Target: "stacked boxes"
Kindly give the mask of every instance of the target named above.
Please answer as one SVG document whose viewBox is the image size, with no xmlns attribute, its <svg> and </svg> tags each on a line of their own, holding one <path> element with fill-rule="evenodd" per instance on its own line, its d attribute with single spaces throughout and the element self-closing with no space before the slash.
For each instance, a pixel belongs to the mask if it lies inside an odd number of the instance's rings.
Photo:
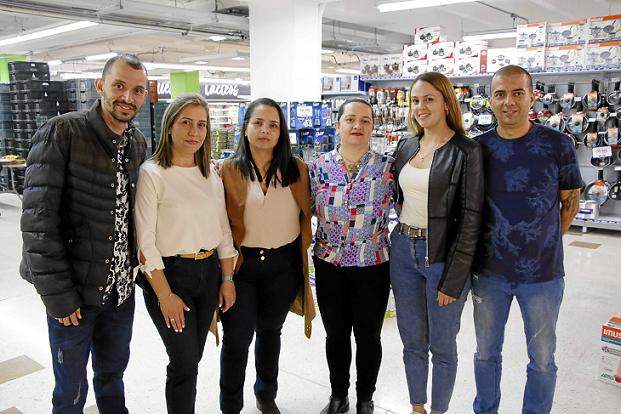
<svg viewBox="0 0 621 414">
<path fill-rule="evenodd" d="M 9 85 L 0 84 L 0 155 L 9 154 L 6 150 L 7 146 L 12 146 L 13 129 L 10 99 Z M 0 187 L 8 188 L 8 173 L 6 169 L 0 168 Z"/>
<path fill-rule="evenodd" d="M 470 75 L 480 73 L 485 73 L 488 71 L 487 66 L 488 55 L 487 42 L 457 42 L 453 53 L 455 60 L 455 68 L 454 73 L 458 75 Z"/>
<path fill-rule="evenodd" d="M 65 96 L 68 102 L 71 111 L 79 111 L 88 110 L 99 97 L 99 95 L 96 90 L 94 79 L 72 79 L 64 82 L 64 86 Z"/>
<path fill-rule="evenodd" d="M 602 326 L 601 335 L 601 352 L 598 372 L 598 376 L 601 381 L 621 387 L 621 317 L 612 317 Z"/>
<path fill-rule="evenodd" d="M 147 147 L 151 147 L 152 127 L 150 102 L 146 99 L 138 113 L 132 120 L 133 125 L 141 131 L 145 137 L 147 143 Z"/>
</svg>

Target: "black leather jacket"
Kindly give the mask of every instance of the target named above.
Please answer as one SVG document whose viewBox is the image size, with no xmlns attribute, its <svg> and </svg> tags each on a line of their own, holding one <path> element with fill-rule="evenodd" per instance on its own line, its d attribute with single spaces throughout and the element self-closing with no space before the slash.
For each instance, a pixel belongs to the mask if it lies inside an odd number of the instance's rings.
<svg viewBox="0 0 621 414">
<path fill-rule="evenodd" d="M 64 317 L 84 305 L 101 306 L 113 252 L 115 231 L 116 177 L 117 145 L 112 141 L 120 138 L 107 127 L 100 113 L 100 100 L 90 110 L 64 114 L 50 120 L 37 130 L 32 139 L 32 147 L 29 153 L 24 186 L 21 225 L 23 244 L 23 258 L 19 269 L 22 277 L 34 284 L 46 307 L 48 314 L 53 317 Z M 132 265 L 136 265 L 135 235 L 133 223 L 134 200 L 139 168 L 145 157 L 146 142 L 142 133 L 130 125 L 130 137 L 126 150 L 125 165 L 129 179 L 130 230 L 128 240 Z"/>
<path fill-rule="evenodd" d="M 447 144 L 437 150 L 433 159 L 430 172 L 428 202 L 428 232 L 427 239 L 429 263 L 445 262 L 444 272 L 437 289 L 452 297 L 459 297 L 470 273 L 474 255 L 479 237 L 484 190 L 483 162 L 481 149 L 475 141 L 464 136 L 456 134 Z M 397 183 L 399 172 L 419 150 L 419 136 L 409 136 L 401 140 L 394 155 L 393 173 Z M 399 206 L 403 203 L 403 195 L 400 186 L 396 186 L 398 193 L 395 198 Z"/>
</svg>

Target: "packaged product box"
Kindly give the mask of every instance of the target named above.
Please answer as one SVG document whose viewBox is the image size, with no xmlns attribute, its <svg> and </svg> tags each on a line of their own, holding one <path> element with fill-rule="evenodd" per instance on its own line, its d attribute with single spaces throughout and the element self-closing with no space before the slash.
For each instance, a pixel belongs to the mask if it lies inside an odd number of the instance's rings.
<svg viewBox="0 0 621 414">
<path fill-rule="evenodd" d="M 546 42 L 547 46 L 581 45 L 586 43 L 588 33 L 587 26 L 588 22 L 587 19 L 578 19 L 569 21 L 554 23 L 548 23 L 547 28 L 547 40 Z"/>
<path fill-rule="evenodd" d="M 439 43 L 431 44 L 428 49 L 427 56 L 427 60 L 433 60 L 453 58 L 453 55 L 455 47 L 455 42 L 441 42 Z"/>
<path fill-rule="evenodd" d="M 411 45 L 404 45 L 402 56 L 404 61 L 413 60 L 422 60 L 427 59 L 428 44 L 413 44 Z"/>
<path fill-rule="evenodd" d="M 340 82 L 341 77 L 329 76 L 323 76 L 322 79 L 322 92 L 327 93 L 335 92 L 339 92 L 341 91 Z"/>
<path fill-rule="evenodd" d="M 381 57 L 378 55 L 368 55 L 366 56 L 362 56 L 361 61 L 361 75 L 366 76 L 376 76 L 379 74 L 379 70 L 381 61 Z"/>
<path fill-rule="evenodd" d="M 292 102 L 290 105 L 290 121 L 289 123 L 290 129 L 294 129 L 313 128 L 313 102 Z"/>
<path fill-rule="evenodd" d="M 410 60 L 408 61 L 404 61 L 402 73 L 402 77 L 414 77 L 418 75 L 427 71 L 428 60 Z"/>
<path fill-rule="evenodd" d="M 382 55 L 382 62 L 380 68 L 379 75 L 388 77 L 392 77 L 401 76 L 402 67 L 403 59 L 401 54 L 392 54 L 388 55 Z"/>
<path fill-rule="evenodd" d="M 544 70 L 545 60 L 545 49 L 542 45 L 541 47 L 534 47 L 520 48 L 516 49 L 516 64 L 520 66 L 530 72 L 539 72 Z"/>
<path fill-rule="evenodd" d="M 320 121 L 320 126 L 323 127 L 331 127 L 332 125 L 332 102 L 328 101 L 325 101 L 321 103 Z"/>
<path fill-rule="evenodd" d="M 487 71 L 491 73 L 495 72 L 501 68 L 508 65 L 517 64 L 517 56 L 515 48 L 496 48 L 494 49 L 488 49 L 487 60 Z"/>
<path fill-rule="evenodd" d="M 601 334 L 601 352 L 598 370 L 598 377 L 601 381 L 621 387 L 621 317 L 612 317 L 606 323 L 602 325 Z"/>
<path fill-rule="evenodd" d="M 584 66 L 585 46 L 581 45 L 568 45 L 566 46 L 546 47 L 545 58 L 545 71 L 573 71 L 582 69 Z"/>
<path fill-rule="evenodd" d="M 614 15 L 595 17 L 591 17 L 589 20 L 589 43 L 595 43 L 606 42 L 610 41 L 621 40 L 621 14 Z"/>
<path fill-rule="evenodd" d="M 441 38 L 441 26 L 433 26 L 431 27 L 424 27 L 415 29 L 415 44 L 427 44 L 436 43 L 440 42 Z"/>
<path fill-rule="evenodd" d="M 353 75 L 349 76 L 340 76 L 340 91 L 343 92 L 360 91 L 364 91 L 364 82 L 361 81 L 359 75 Z"/>
<path fill-rule="evenodd" d="M 530 23 L 517 26 L 516 47 L 520 48 L 524 48 L 544 46 L 546 41 L 546 22 L 536 22 L 534 23 Z"/>
<path fill-rule="evenodd" d="M 482 51 L 481 55 L 474 57 L 459 59 L 455 59 L 455 65 L 454 74 L 462 76 L 466 75 L 470 75 L 482 73 L 486 73 L 488 71 L 487 66 L 487 51 Z"/>
<path fill-rule="evenodd" d="M 612 42 L 590 43 L 586 45 L 585 60 L 585 67 L 588 69 L 598 69 L 621 68 L 621 41 L 610 41 Z"/>
<path fill-rule="evenodd" d="M 465 41 L 463 42 L 458 42 L 455 44 L 454 55 L 453 57 L 456 59 L 462 59 L 466 58 L 477 57 L 481 55 L 482 51 L 487 51 L 488 47 L 488 43 L 483 41 Z"/>
<path fill-rule="evenodd" d="M 437 72 L 441 73 L 445 75 L 452 75 L 454 72 L 455 63 L 455 59 L 451 58 L 441 59 L 436 60 L 428 61 L 427 70 L 429 72 Z"/>
</svg>

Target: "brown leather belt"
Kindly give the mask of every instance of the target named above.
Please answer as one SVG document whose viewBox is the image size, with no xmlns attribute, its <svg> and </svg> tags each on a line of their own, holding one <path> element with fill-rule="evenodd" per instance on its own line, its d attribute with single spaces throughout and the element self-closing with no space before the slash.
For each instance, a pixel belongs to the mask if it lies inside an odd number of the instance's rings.
<svg viewBox="0 0 621 414">
<path fill-rule="evenodd" d="M 211 249 L 213 250 L 205 251 L 201 251 L 196 253 L 184 254 L 180 254 L 176 255 L 176 257 L 189 259 L 198 260 L 202 260 L 210 257 L 215 251 L 215 249 Z"/>
<path fill-rule="evenodd" d="M 403 234 L 407 235 L 409 237 L 427 238 L 427 229 L 423 229 L 407 225 L 407 224 L 403 223 L 399 223 L 398 226 L 398 231 Z"/>
</svg>

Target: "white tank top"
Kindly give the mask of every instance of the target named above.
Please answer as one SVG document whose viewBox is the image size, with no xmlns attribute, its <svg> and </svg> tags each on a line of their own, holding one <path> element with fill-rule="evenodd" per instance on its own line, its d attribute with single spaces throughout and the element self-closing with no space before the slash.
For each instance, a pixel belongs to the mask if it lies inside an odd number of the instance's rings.
<svg viewBox="0 0 621 414">
<path fill-rule="evenodd" d="M 399 184 L 403 193 L 404 199 L 400 218 L 400 222 L 418 228 L 426 229 L 428 224 L 428 195 L 430 168 L 423 169 L 413 167 L 408 161 L 399 174 Z"/>
</svg>

